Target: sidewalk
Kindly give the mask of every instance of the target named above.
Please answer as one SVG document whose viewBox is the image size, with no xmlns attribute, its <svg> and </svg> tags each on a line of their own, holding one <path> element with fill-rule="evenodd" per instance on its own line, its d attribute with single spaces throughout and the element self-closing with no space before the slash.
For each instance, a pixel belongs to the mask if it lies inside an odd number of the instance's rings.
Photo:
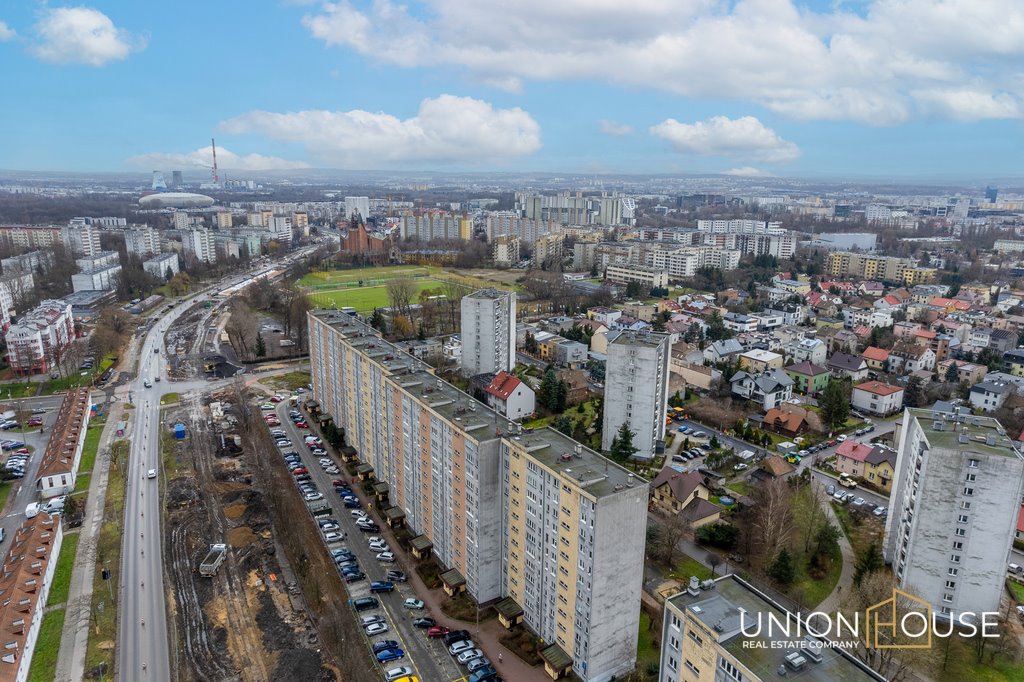
<svg viewBox="0 0 1024 682">
<path fill-rule="evenodd" d="M 98 539 L 103 517 L 109 470 L 109 458 L 103 455 L 115 438 L 115 425 L 123 419 L 125 392 L 117 391 L 118 400 L 109 407 L 107 420 L 99 442 L 93 470 L 90 474 L 91 479 L 83 524 L 71 579 L 70 587 L 55 676 L 57 682 L 76 682 L 84 678 L 89 631 Z"/>
<path fill-rule="evenodd" d="M 857 558 L 826 494 L 826 499 L 822 499 L 819 492 L 819 498 L 824 508 L 828 521 L 834 525 L 839 531 L 838 543 L 841 551 L 843 564 L 841 574 L 836 586 L 830 595 L 817 606 L 815 610 L 826 612 L 833 612 L 840 609 L 842 592 L 845 588 L 848 594 L 853 584 L 854 563 Z"/>
</svg>

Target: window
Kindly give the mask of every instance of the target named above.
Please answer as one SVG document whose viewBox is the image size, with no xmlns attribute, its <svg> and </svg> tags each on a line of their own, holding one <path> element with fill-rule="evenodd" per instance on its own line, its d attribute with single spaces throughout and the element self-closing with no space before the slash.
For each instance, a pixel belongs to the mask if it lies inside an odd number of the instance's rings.
<svg viewBox="0 0 1024 682">
<path fill-rule="evenodd" d="M 958 554 L 951 554 L 950 557 L 950 561 L 953 563 L 959 563 L 961 558 L 962 557 Z"/>
<path fill-rule="evenodd" d="M 949 568 L 948 571 L 948 575 L 954 577 L 958 576 L 958 569 L 956 568 Z"/>
<path fill-rule="evenodd" d="M 694 630 L 690 629 L 687 633 L 690 638 L 698 645 L 702 645 L 702 638 L 696 634 Z"/>
<path fill-rule="evenodd" d="M 971 503 L 968 501 L 962 501 L 960 505 L 960 508 L 964 510 L 969 510 L 971 507 Z"/>
<path fill-rule="evenodd" d="M 945 587 L 948 589 L 955 589 L 956 585 L 956 581 L 947 580 L 945 583 Z"/>
<path fill-rule="evenodd" d="M 966 476 L 966 482 L 975 482 L 976 480 L 976 474 L 972 473 L 968 473 Z"/>
<path fill-rule="evenodd" d="M 965 487 L 963 491 L 963 494 L 967 496 L 972 496 L 974 492 L 974 491 L 973 487 Z"/>
<path fill-rule="evenodd" d="M 959 537 L 964 537 L 966 534 L 966 530 L 963 528 L 959 528 L 955 529 L 955 535 Z"/>
<path fill-rule="evenodd" d="M 962 550 L 963 548 L 963 543 L 956 540 L 953 544 L 953 549 L 956 550 Z"/>
<path fill-rule="evenodd" d="M 685 666 L 693 673 L 698 676 L 700 675 L 700 669 L 695 666 L 687 659 L 685 659 Z"/>
<path fill-rule="evenodd" d="M 744 678 L 738 668 L 729 661 L 723 658 L 719 658 L 719 668 L 727 675 L 738 682 L 743 682 Z"/>
<path fill-rule="evenodd" d="M 980 463 L 980 461 L 976 459 L 968 459 L 968 467 L 971 468 L 978 468 Z"/>
<path fill-rule="evenodd" d="M 958 517 L 958 523 L 966 523 L 970 520 L 968 516 L 964 514 L 960 514 Z"/>
<path fill-rule="evenodd" d="M 953 602 L 953 595 L 948 593 L 944 593 L 942 597 L 943 601 L 949 603 Z"/>
</svg>

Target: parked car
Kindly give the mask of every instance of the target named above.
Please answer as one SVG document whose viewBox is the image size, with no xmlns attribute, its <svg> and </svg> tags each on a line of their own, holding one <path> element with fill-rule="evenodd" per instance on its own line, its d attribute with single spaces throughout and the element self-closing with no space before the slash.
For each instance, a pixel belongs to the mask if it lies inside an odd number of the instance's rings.
<svg viewBox="0 0 1024 682">
<path fill-rule="evenodd" d="M 413 598 L 407 598 L 404 602 L 404 607 L 408 609 L 417 610 L 422 610 L 424 607 L 424 602 L 421 600 Z M 389 585 L 392 583 L 388 583 Z"/>
<path fill-rule="evenodd" d="M 410 667 L 406 666 L 399 666 L 385 671 L 385 682 L 395 682 L 406 677 L 410 677 L 414 674 L 414 670 Z"/>
<path fill-rule="evenodd" d="M 446 646 L 450 646 L 456 642 L 470 640 L 470 633 L 466 630 L 457 630 L 453 631 L 448 631 L 443 637 L 443 641 Z"/>
<path fill-rule="evenodd" d="M 733 467 L 734 471 L 742 471 L 748 468 L 747 464 L 742 462 L 737 464 Z"/>
<path fill-rule="evenodd" d="M 374 597 L 363 597 L 353 601 L 353 606 L 357 612 L 360 611 L 378 608 L 380 604 L 379 600 Z M 383 619 L 383 616 L 369 616 L 363 618 L 364 624 L 367 624 L 366 619 L 369 618 L 373 619 L 374 618 Z"/>
<path fill-rule="evenodd" d="M 379 593 L 392 592 L 394 589 L 394 584 L 386 581 L 374 581 L 370 583 L 370 589 L 371 593 Z"/>
<path fill-rule="evenodd" d="M 470 639 L 465 639 L 463 640 L 456 641 L 449 646 L 449 653 L 454 656 L 466 651 L 474 649 L 476 644 Z"/>
<path fill-rule="evenodd" d="M 471 673 L 491 666 L 490 660 L 483 656 L 482 656 L 471 660 L 467 664 L 467 670 Z"/>
<path fill-rule="evenodd" d="M 422 629 L 428 629 L 432 628 L 436 626 L 436 622 L 433 618 L 427 617 L 423 617 L 414 619 L 412 623 L 414 627 Z"/>
<path fill-rule="evenodd" d="M 826 492 L 829 496 L 834 495 L 834 494 L 836 490 L 836 486 L 833 484 L 829 484 L 826 488 Z"/>
<path fill-rule="evenodd" d="M 398 642 L 394 640 L 381 640 L 372 644 L 372 650 L 375 654 L 386 649 L 397 648 L 400 646 Z"/>
<path fill-rule="evenodd" d="M 378 622 L 369 625 L 365 627 L 365 633 L 369 636 L 373 636 L 385 633 L 390 629 L 386 623 Z"/>
<path fill-rule="evenodd" d="M 360 620 L 361 625 L 365 627 L 375 623 L 386 623 L 385 617 L 379 614 L 372 614 L 374 615 L 362 616 Z M 361 600 L 371 600 L 379 605 L 379 603 L 377 599 L 373 597 L 366 597 Z M 374 606 L 369 608 L 375 608 Z"/>
<path fill-rule="evenodd" d="M 384 551 L 386 552 L 381 552 L 376 555 L 377 560 L 381 562 L 388 563 L 395 563 L 396 559 L 395 555 L 389 551 Z"/>
<path fill-rule="evenodd" d="M 426 632 L 428 638 L 442 638 L 447 636 L 450 632 L 447 627 L 435 625 L 428 628 L 427 633 Z"/>
<path fill-rule="evenodd" d="M 456 660 L 461 664 L 465 664 L 474 659 L 480 658 L 484 655 L 481 649 L 473 648 L 462 651 L 456 656 Z"/>
<path fill-rule="evenodd" d="M 385 663 L 401 659 L 405 657 L 404 650 L 395 648 L 397 649 L 390 649 L 382 651 L 375 655 L 379 663 Z"/>
</svg>

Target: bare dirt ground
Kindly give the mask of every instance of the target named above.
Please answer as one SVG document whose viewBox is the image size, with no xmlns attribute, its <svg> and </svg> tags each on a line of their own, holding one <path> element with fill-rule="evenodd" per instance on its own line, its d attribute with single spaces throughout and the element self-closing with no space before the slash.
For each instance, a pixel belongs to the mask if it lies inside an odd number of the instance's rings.
<svg viewBox="0 0 1024 682">
<path fill-rule="evenodd" d="M 237 452 L 217 452 L 220 441 L 207 427 L 209 414 L 196 398 L 165 416 L 168 423 L 184 419 L 190 436 L 183 441 L 168 441 L 172 454 L 165 459 L 169 479 L 166 495 L 166 568 L 170 584 L 169 609 L 175 621 L 178 680 L 237 680 L 241 682 L 276 680 L 331 681 L 338 677 L 324 664 L 317 650 L 317 638 L 288 578 L 290 571 L 278 562 L 284 558 L 277 550 L 265 500 L 251 485 L 251 476 Z M 198 567 L 211 543 L 224 542 L 230 546 L 227 558 L 213 578 L 199 576 Z"/>
</svg>

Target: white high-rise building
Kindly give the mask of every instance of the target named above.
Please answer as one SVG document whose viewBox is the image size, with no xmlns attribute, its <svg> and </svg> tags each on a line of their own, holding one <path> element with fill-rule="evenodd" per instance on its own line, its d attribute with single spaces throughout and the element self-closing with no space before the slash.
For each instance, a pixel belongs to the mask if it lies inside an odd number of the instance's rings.
<svg viewBox="0 0 1024 682">
<path fill-rule="evenodd" d="M 100 231 L 98 227 L 86 222 L 91 219 L 83 218 L 73 218 L 68 225 L 61 229 L 61 243 L 76 256 L 93 257 L 102 251 L 100 239 Z"/>
<path fill-rule="evenodd" d="M 186 257 L 193 256 L 198 260 L 202 262 L 212 263 L 217 261 L 217 254 L 214 235 L 210 230 L 200 228 L 182 232 L 183 251 Z"/>
<path fill-rule="evenodd" d="M 358 212 L 364 221 L 369 217 L 370 211 L 370 201 L 368 197 L 363 196 L 361 197 L 345 197 L 345 206 L 346 216 L 350 219 L 355 212 Z"/>
<path fill-rule="evenodd" d="M 127 252 L 138 255 L 144 259 L 150 256 L 161 252 L 160 240 L 159 233 L 151 227 L 147 226 L 142 226 L 124 231 Z"/>
<path fill-rule="evenodd" d="M 611 450 L 612 443 L 624 422 L 634 434 L 633 445 L 638 449 L 634 457 L 647 459 L 652 458 L 665 436 L 665 415 L 667 408 L 670 350 L 670 337 L 664 334 L 623 332 L 608 344 L 605 380 L 605 394 L 603 419 L 602 450 Z"/>
<path fill-rule="evenodd" d="M 516 293 L 491 289 L 483 289 L 463 297 L 461 304 L 461 333 L 463 345 L 462 360 L 462 372 L 468 376 L 486 373 L 508 372 L 515 368 L 516 350 L 515 338 L 516 320 Z"/>
<path fill-rule="evenodd" d="M 884 548 L 885 561 L 891 564 L 899 587 L 930 603 L 935 613 L 944 618 L 955 618 L 962 612 L 998 611 L 1024 489 L 1024 459 L 998 421 L 990 417 L 919 409 L 906 409 L 896 437 L 899 447 Z"/>
</svg>

